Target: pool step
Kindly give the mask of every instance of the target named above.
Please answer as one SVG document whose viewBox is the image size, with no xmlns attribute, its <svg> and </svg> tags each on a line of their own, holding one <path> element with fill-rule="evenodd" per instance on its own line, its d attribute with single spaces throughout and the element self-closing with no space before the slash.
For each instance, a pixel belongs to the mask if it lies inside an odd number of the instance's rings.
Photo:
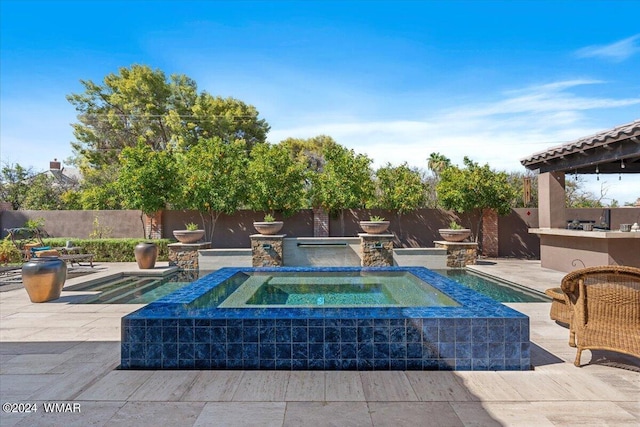
<svg viewBox="0 0 640 427">
<path fill-rule="evenodd" d="M 125 304 L 131 295 L 137 292 L 143 293 L 158 286 L 162 284 L 162 280 L 155 278 L 146 278 L 144 279 L 128 279 L 119 283 L 118 287 L 111 288 L 116 284 L 111 283 L 110 289 L 104 291 L 88 302 L 93 303 L 112 304 L 121 302 Z"/>
</svg>

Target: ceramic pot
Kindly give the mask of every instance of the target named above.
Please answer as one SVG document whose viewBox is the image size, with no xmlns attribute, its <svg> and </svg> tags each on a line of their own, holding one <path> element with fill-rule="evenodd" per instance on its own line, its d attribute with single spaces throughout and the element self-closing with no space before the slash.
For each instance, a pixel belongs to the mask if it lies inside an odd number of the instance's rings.
<svg viewBox="0 0 640 427">
<path fill-rule="evenodd" d="M 260 234 L 267 235 L 274 235 L 282 229 L 283 225 L 283 221 L 274 221 L 270 222 L 253 222 L 254 227 Z"/>
<path fill-rule="evenodd" d="M 390 221 L 360 221 L 359 224 L 363 231 L 368 234 L 381 234 L 385 232 L 388 228 L 390 224 Z"/>
<path fill-rule="evenodd" d="M 58 257 L 34 257 L 22 265 L 22 281 L 31 301 L 35 303 L 45 302 L 59 298 L 66 279 L 67 269 L 66 263 Z"/>
<path fill-rule="evenodd" d="M 152 242 L 139 242 L 135 247 L 134 252 L 137 263 L 140 269 L 150 269 L 154 268 L 157 256 L 158 249 L 156 244 Z"/>
<path fill-rule="evenodd" d="M 174 230 L 173 233 L 174 237 L 181 243 L 195 243 L 199 241 L 204 236 L 205 230 L 201 229 L 196 230 Z"/>
<path fill-rule="evenodd" d="M 439 233 L 444 240 L 451 242 L 461 242 L 468 238 L 471 234 L 471 229 L 438 229 Z"/>
</svg>

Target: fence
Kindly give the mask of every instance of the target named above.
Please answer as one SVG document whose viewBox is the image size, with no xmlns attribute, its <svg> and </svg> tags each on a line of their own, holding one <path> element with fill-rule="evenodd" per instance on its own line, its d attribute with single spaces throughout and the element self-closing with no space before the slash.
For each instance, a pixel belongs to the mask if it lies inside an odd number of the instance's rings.
<svg viewBox="0 0 640 427">
<path fill-rule="evenodd" d="M 17 211 L 5 210 L 0 212 L 0 228 L 3 238 L 7 235 L 3 229 L 22 226 L 29 219 L 43 219 L 46 232 L 53 237 L 88 238 L 93 233 L 102 232 L 104 237 L 121 237 L 144 238 L 144 230 L 139 211 L 118 210 L 110 211 Z M 420 209 L 400 216 L 396 212 L 380 210 L 347 210 L 342 218 L 338 215 L 328 217 L 328 237 L 356 236 L 360 231 L 358 221 L 373 215 L 381 216 L 392 222 L 388 231 L 396 236 L 394 246 L 403 248 L 434 247 L 433 240 L 440 240 L 438 228 L 447 228 L 453 216 L 449 212 L 436 209 Z M 510 215 L 498 217 L 498 256 L 531 259 L 539 259 L 539 239 L 536 235 L 528 233 L 528 229 L 538 226 L 538 209 L 512 209 Z M 212 248 L 248 248 L 250 244 L 249 235 L 256 233 L 251 223 L 263 220 L 263 213 L 242 210 L 233 215 L 221 215 L 217 222 L 212 241 Z M 319 228 L 312 209 L 301 211 L 289 218 L 285 218 L 282 232 L 290 237 L 312 237 Z M 172 238 L 172 230 L 185 229 L 185 223 L 194 222 L 202 225 L 201 216 L 195 211 L 165 210 L 159 217 L 162 237 Z M 611 229 L 617 229 L 621 223 L 640 222 L 640 208 L 613 208 L 611 212 Z M 604 209 L 567 209 L 566 218 L 600 222 Z M 466 226 L 470 225 L 471 217 L 462 214 L 458 222 Z M 482 242 L 482 229 L 478 240 Z"/>
</svg>

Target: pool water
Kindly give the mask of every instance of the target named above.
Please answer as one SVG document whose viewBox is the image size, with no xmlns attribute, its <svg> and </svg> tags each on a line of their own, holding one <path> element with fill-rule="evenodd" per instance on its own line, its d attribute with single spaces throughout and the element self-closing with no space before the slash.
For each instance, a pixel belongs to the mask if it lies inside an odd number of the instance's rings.
<svg viewBox="0 0 640 427">
<path fill-rule="evenodd" d="M 194 302 L 200 307 L 215 306 L 222 308 L 242 308 L 268 306 L 273 307 L 365 307 L 369 306 L 382 307 L 449 307 L 460 305 L 445 294 L 411 274 L 403 272 L 344 271 L 346 272 L 296 272 L 268 273 L 255 272 L 239 273 L 229 281 L 239 283 L 233 290 L 224 286 L 215 288 Z M 229 296 L 223 298 L 225 291 Z"/>
<path fill-rule="evenodd" d="M 542 294 L 532 290 L 512 284 L 483 277 L 477 274 L 464 270 L 459 270 L 448 270 L 442 271 L 436 270 L 436 272 L 474 290 L 499 302 L 550 302 L 549 298 Z"/>
<path fill-rule="evenodd" d="M 366 284 L 359 286 L 349 284 L 327 285 L 314 285 L 313 289 L 306 285 L 282 285 L 265 283 L 246 301 L 246 305 L 283 305 L 287 306 L 360 305 L 393 305 L 397 304 L 386 287 L 380 284 Z"/>
</svg>

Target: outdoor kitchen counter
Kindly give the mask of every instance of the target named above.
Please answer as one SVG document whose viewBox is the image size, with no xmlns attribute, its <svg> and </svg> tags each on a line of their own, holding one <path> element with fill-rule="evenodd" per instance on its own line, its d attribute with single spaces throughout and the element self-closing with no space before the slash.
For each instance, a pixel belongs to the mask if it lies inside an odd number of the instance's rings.
<svg viewBox="0 0 640 427">
<path fill-rule="evenodd" d="M 623 232 L 615 230 L 609 231 L 589 231 L 566 229 L 558 229 L 554 228 L 550 229 L 530 228 L 528 232 L 532 234 L 545 235 L 561 236 L 584 237 L 603 239 L 640 239 L 640 232 Z"/>
<path fill-rule="evenodd" d="M 564 229 L 549 229 L 531 228 L 528 233 L 537 234 L 540 238 L 540 254 L 542 267 L 565 272 L 569 272 L 578 268 L 605 265 L 622 265 L 640 267 L 640 232 L 600 231 L 588 231 Z"/>
</svg>

